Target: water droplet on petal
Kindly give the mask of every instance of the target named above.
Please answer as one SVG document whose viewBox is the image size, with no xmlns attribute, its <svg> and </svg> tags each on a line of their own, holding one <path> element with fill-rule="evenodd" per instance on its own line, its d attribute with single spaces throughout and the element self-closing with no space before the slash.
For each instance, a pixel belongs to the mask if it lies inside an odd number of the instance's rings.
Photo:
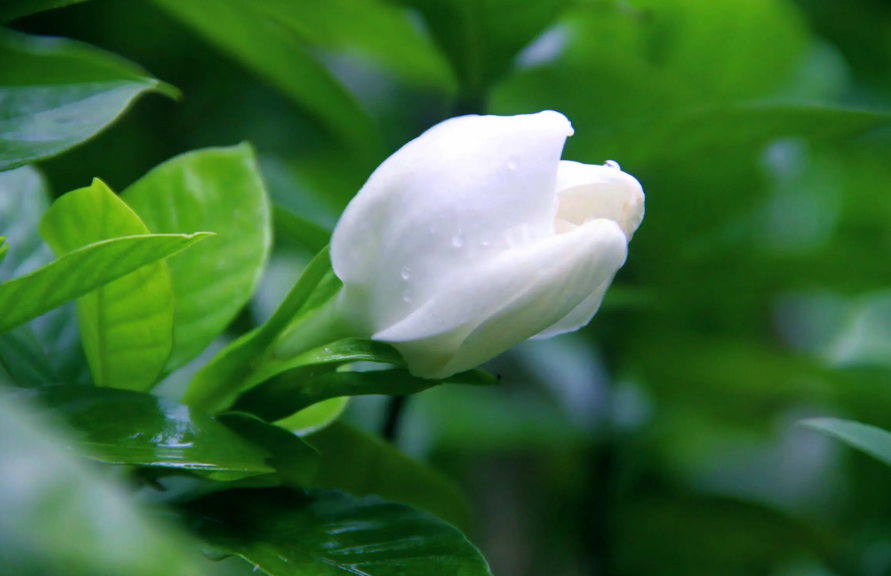
<svg viewBox="0 0 891 576">
<path fill-rule="evenodd" d="M 507 166 L 509 170 L 513 171 L 517 169 L 519 162 L 519 160 L 517 156 L 510 156 L 507 161 Z"/>
<path fill-rule="evenodd" d="M 411 294 L 410 290 L 407 289 L 403 291 L 402 296 L 403 300 L 407 303 L 411 302 Z"/>
<path fill-rule="evenodd" d="M 464 243 L 464 239 L 462 234 L 460 231 L 459 233 L 454 235 L 452 238 L 452 244 L 455 248 L 459 248 L 463 247 Z"/>
<path fill-rule="evenodd" d="M 604 166 L 610 168 L 618 170 L 621 170 L 621 167 L 619 163 L 613 160 L 607 160 L 604 164 Z"/>
<path fill-rule="evenodd" d="M 406 266 L 403 266 L 400 273 L 402 279 L 407 281 L 410 277 L 411 273 L 410 267 Z"/>
<path fill-rule="evenodd" d="M 480 244 L 485 247 L 487 247 L 491 245 L 492 241 L 492 236 L 489 234 L 485 234 L 480 240 Z"/>
</svg>

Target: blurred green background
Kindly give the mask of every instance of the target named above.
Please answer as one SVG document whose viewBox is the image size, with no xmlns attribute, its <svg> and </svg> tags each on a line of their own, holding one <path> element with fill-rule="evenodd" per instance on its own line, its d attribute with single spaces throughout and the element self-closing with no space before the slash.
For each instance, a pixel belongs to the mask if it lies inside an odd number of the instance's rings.
<svg viewBox="0 0 891 576">
<path fill-rule="evenodd" d="M 647 195 L 647 215 L 600 314 L 578 334 L 524 344 L 486 366 L 504 378 L 496 389 L 444 387 L 410 398 L 399 432 L 400 447 L 453 476 L 468 492 L 477 516 L 471 540 L 482 549 L 496 575 L 755 575 L 800 576 L 891 574 L 891 469 L 797 424 L 804 417 L 832 414 L 891 429 L 891 127 L 885 114 L 891 106 L 891 2 L 880 0 L 257 0 L 96 0 L 16 20 L 9 25 L 22 32 L 76 38 L 126 57 L 184 92 L 181 102 L 147 95 L 106 132 L 80 148 L 40 164 L 56 194 L 86 185 L 97 176 L 119 191 L 157 164 L 189 149 L 250 141 L 256 146 L 274 203 L 328 228 L 377 164 L 403 143 L 450 116 L 468 113 L 519 114 L 554 108 L 568 116 L 576 129 L 563 158 L 593 163 L 614 159 L 640 180 Z M 262 289 L 229 331 L 242 333 L 267 318 L 311 256 L 282 231 Z M 381 429 L 386 398 L 355 398 L 344 417 L 372 431 Z M 174 381 L 159 393 L 178 394 Z"/>
</svg>

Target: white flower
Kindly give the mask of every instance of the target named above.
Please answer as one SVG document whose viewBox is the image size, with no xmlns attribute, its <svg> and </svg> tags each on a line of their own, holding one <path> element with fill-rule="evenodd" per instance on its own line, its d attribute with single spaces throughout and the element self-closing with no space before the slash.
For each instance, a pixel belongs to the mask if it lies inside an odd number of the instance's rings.
<svg viewBox="0 0 891 576">
<path fill-rule="evenodd" d="M 336 303 L 339 311 L 360 334 L 394 345 L 405 358 L 413 375 L 438 379 L 474 367 L 530 337 L 546 337 L 584 327 L 595 314 L 612 279 L 625 260 L 628 242 L 644 216 L 644 195 L 639 182 L 610 161 L 604 167 L 560 160 L 565 139 L 574 132 L 564 115 L 549 110 L 536 114 L 507 117 L 467 116 L 451 119 L 435 126 L 391 155 L 372 175 L 346 209 L 335 230 L 331 244 L 332 268 L 345 285 Z"/>
</svg>

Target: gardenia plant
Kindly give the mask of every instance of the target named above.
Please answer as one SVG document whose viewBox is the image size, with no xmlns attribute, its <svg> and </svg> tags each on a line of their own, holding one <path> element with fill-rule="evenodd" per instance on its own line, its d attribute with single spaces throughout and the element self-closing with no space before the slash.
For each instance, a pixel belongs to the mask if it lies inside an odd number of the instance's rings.
<svg viewBox="0 0 891 576">
<path fill-rule="evenodd" d="M 366 337 L 393 345 L 400 352 L 414 376 L 440 379 L 475 367 L 527 338 L 543 338 L 579 329 L 594 317 L 617 270 L 625 263 L 628 244 L 644 216 L 644 195 L 640 183 L 611 160 L 602 166 L 560 160 L 564 142 L 574 132 L 568 119 L 558 112 L 546 111 L 535 114 L 512 116 L 464 116 L 441 122 L 401 148 L 375 171 L 344 212 L 332 236 L 330 254 L 334 271 L 344 288 L 310 320 L 299 323 L 281 337 L 274 353 L 280 358 L 289 357 L 336 335 Z"/>
</svg>

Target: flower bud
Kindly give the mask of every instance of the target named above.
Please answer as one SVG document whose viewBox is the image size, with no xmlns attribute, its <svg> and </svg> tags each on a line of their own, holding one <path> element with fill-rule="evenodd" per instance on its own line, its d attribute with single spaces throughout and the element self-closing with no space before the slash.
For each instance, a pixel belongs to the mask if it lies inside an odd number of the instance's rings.
<svg viewBox="0 0 891 576">
<path fill-rule="evenodd" d="M 560 160 L 565 139 L 574 132 L 564 115 L 547 110 L 537 114 L 513 116 L 465 116 L 441 122 L 401 148 L 377 169 L 345 210 L 333 234 L 331 249 L 332 268 L 345 285 L 336 302 L 339 312 L 360 334 L 394 345 L 404 357 L 413 375 L 439 379 L 474 367 L 530 337 L 545 337 L 577 329 L 588 323 L 597 310 L 612 279 L 625 260 L 628 243 L 644 216 L 644 194 L 638 181 L 611 162 L 601 167 Z"/>
</svg>

